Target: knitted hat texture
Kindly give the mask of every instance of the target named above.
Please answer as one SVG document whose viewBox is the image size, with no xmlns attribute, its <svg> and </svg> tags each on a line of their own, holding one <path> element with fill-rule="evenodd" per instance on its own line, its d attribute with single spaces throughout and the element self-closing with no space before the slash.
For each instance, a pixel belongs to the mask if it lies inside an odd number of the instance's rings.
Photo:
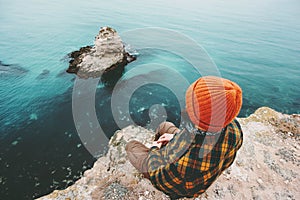
<svg viewBox="0 0 300 200">
<path fill-rule="evenodd" d="M 217 132 L 229 124 L 239 114 L 242 104 L 242 91 L 240 87 L 235 83 L 229 80 L 223 78 L 212 76 L 206 76 L 200 78 L 190 85 L 186 93 L 186 110 L 188 114 L 190 119 L 196 126 L 202 130 L 212 132 Z"/>
</svg>

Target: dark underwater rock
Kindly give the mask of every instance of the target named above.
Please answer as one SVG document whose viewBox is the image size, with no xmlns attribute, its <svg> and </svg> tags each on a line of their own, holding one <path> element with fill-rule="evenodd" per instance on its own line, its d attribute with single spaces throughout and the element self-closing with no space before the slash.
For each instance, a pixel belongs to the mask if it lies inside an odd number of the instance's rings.
<svg viewBox="0 0 300 200">
<path fill-rule="evenodd" d="M 41 74 L 38 75 L 36 79 L 40 79 L 38 80 L 46 78 L 50 73 L 50 71 L 46 69 L 44 69 Z"/>
<path fill-rule="evenodd" d="M 18 76 L 21 76 L 26 74 L 29 70 L 26 69 L 15 64 L 6 64 L 1 61 L 0 62 L 0 77 Z"/>
</svg>

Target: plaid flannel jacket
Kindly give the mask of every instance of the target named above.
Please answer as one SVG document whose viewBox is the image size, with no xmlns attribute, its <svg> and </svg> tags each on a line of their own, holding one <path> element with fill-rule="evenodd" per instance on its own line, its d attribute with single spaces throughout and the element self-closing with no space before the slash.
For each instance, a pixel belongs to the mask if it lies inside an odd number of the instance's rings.
<svg viewBox="0 0 300 200">
<path fill-rule="evenodd" d="M 233 163 L 238 150 L 241 146 L 243 141 L 243 134 L 238 121 L 234 120 L 233 122 L 226 126 L 220 134 L 215 135 L 211 135 L 192 133 L 186 130 L 176 133 L 173 138 L 167 145 L 160 149 L 154 147 L 150 149 L 147 162 L 151 182 L 156 188 L 173 197 L 196 197 L 205 191 L 216 179 L 221 173 Z"/>
</svg>

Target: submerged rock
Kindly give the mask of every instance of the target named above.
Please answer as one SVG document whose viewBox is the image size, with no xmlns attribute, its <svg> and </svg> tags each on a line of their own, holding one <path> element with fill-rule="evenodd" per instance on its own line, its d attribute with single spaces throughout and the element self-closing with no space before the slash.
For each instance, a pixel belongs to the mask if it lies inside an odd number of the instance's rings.
<svg viewBox="0 0 300 200">
<path fill-rule="evenodd" d="M 299 137 L 291 136 L 289 132 L 295 135 L 299 124 L 299 119 L 300 115 L 287 115 L 279 113 L 269 108 L 264 107 L 259 109 L 253 114 L 247 118 L 237 119 L 240 121 L 244 134 L 244 141 L 242 146 L 238 153 L 235 161 L 231 167 L 224 171 L 220 177 L 211 185 L 206 192 L 195 199 L 209 199 L 213 200 L 218 199 L 300 199 L 299 187 L 300 181 L 299 177 L 300 173 L 300 146 Z M 82 199 L 89 200 L 96 199 L 145 199 L 158 200 L 169 199 L 169 197 L 154 188 L 151 184 L 149 180 L 143 178 L 141 174 L 131 165 L 126 156 L 125 146 L 129 140 L 137 140 L 147 145 L 153 140 L 154 133 L 141 127 L 130 126 L 115 133 L 110 140 L 108 153 L 96 161 L 92 169 L 85 171 L 84 176 L 73 185 L 64 190 L 60 191 L 56 190 L 50 194 L 39 199 L 46 200 L 54 199 L 58 200 L 73 199 Z M 283 132 L 282 127 L 284 123 L 288 123 L 285 127 Z"/>
<path fill-rule="evenodd" d="M 48 77 L 50 73 L 50 71 L 46 69 L 45 69 L 35 78 L 39 80 L 44 79 Z"/>
<path fill-rule="evenodd" d="M 32 120 L 37 120 L 38 118 L 37 114 L 36 113 L 32 113 L 31 115 L 30 113 L 29 119 Z"/>
<path fill-rule="evenodd" d="M 101 77 L 105 73 L 118 69 L 119 70 L 123 70 L 126 65 L 136 59 L 125 51 L 125 47 L 120 37 L 115 30 L 109 27 L 102 27 L 99 32 L 95 39 L 94 46 L 88 46 L 80 48 L 80 50 L 72 52 L 70 55 L 71 59 L 69 62 L 69 67 L 67 70 L 68 73 L 73 73 L 77 74 L 81 78 L 88 78 L 92 77 L 94 78 Z"/>
<path fill-rule="evenodd" d="M 23 68 L 18 65 L 14 64 L 6 64 L 1 61 L 0 62 L 0 77 L 5 77 L 16 76 L 20 76 L 25 74 L 29 71 L 27 69 Z"/>
</svg>

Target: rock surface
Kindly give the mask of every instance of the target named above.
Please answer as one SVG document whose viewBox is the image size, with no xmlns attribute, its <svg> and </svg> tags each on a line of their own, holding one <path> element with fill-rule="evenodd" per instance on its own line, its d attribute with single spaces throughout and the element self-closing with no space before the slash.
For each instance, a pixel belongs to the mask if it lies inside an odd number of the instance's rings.
<svg viewBox="0 0 300 200">
<path fill-rule="evenodd" d="M 95 39 L 94 46 L 88 46 L 80 48 L 80 50 L 72 52 L 70 55 L 71 59 L 69 62 L 69 67 L 67 70 L 68 73 L 75 73 L 81 78 L 87 78 L 91 77 L 95 78 L 97 77 L 101 77 L 102 74 L 115 69 L 123 69 L 127 64 L 136 59 L 125 51 L 125 47 L 120 37 L 115 30 L 109 27 L 102 27 L 99 32 Z"/>
<path fill-rule="evenodd" d="M 232 166 L 223 173 L 204 194 L 194 199 L 274 199 L 278 200 L 285 199 L 300 199 L 300 191 L 299 187 L 300 183 L 300 115 L 285 115 L 277 112 L 269 108 L 263 107 L 247 118 L 238 119 L 241 123 L 244 134 L 244 142 Z M 57 199 L 61 200 L 72 199 L 84 200 L 95 199 L 130 199 L 139 200 L 154 199 L 161 200 L 170 198 L 154 188 L 148 180 L 143 178 L 133 167 L 127 159 L 125 151 L 125 146 L 127 142 L 133 139 L 140 141 L 148 145 L 153 138 L 153 133 L 141 127 L 136 127 L 130 126 L 115 133 L 109 143 L 109 149 L 107 155 L 98 159 L 95 163 L 93 168 L 85 172 L 82 178 L 73 185 L 64 190 L 59 191 L 57 190 L 46 196 L 39 199 L 42 200 Z"/>
</svg>

